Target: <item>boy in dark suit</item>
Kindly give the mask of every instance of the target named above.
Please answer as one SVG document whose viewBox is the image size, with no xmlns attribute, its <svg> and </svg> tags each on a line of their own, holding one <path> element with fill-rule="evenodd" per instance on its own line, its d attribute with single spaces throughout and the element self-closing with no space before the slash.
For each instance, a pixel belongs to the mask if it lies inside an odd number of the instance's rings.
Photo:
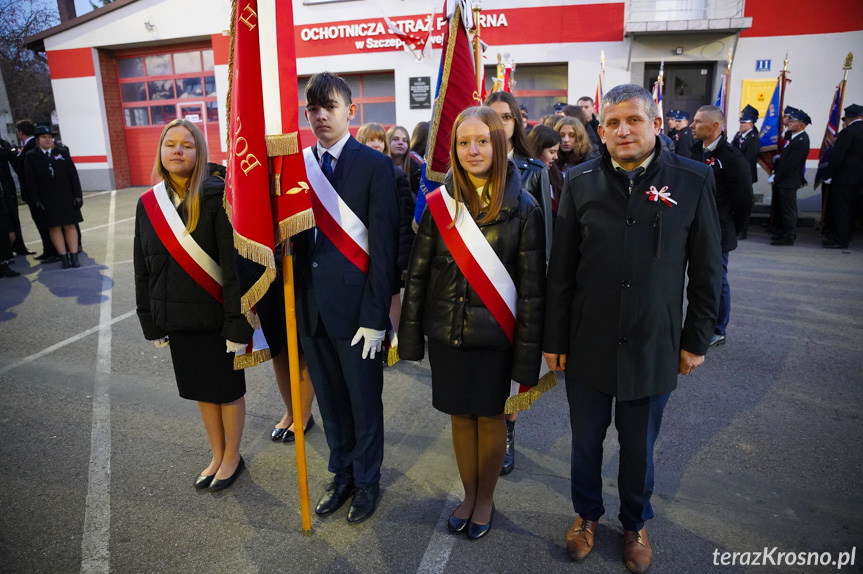
<svg viewBox="0 0 863 574">
<path fill-rule="evenodd" d="M 398 231 L 398 204 L 393 163 L 388 157 L 359 143 L 349 133 L 349 122 L 358 113 L 347 82 L 328 72 L 312 75 L 306 87 L 306 116 L 318 142 L 305 151 L 317 227 L 298 235 L 294 242 L 298 329 L 322 417 L 330 453 L 329 470 L 335 474 L 315 509 L 318 516 L 334 513 L 352 496 L 347 522 L 359 523 L 373 515 L 380 498 L 380 471 L 383 455 L 382 361 L 380 355 L 385 332 L 390 327 L 389 312 L 396 262 Z M 328 211 L 326 205 L 338 205 L 335 213 Z M 350 211 L 356 225 L 347 224 Z M 308 154 L 314 154 L 311 168 Z"/>
</svg>

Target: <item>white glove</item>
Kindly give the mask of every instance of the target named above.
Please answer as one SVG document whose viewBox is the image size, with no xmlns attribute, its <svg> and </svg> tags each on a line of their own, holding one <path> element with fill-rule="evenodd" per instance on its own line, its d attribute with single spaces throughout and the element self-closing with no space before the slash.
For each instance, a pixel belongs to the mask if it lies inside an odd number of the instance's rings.
<svg viewBox="0 0 863 574">
<path fill-rule="evenodd" d="M 828 178 L 828 179 L 823 180 L 823 183 L 828 184 L 832 184 L 832 178 Z"/>
<path fill-rule="evenodd" d="M 247 343 L 238 343 L 226 340 L 226 353 L 234 353 L 239 350 L 247 346 Z"/>
<path fill-rule="evenodd" d="M 767 182 L 767 183 L 771 184 L 773 183 L 775 178 L 775 174 L 771 174 L 768 179 Z"/>
<path fill-rule="evenodd" d="M 373 329 L 360 327 L 352 340 L 351 345 L 356 345 L 361 339 L 365 339 L 362 357 L 364 359 L 369 358 L 374 360 L 376 353 L 380 353 L 385 335 L 385 330 L 380 331 Z"/>
<path fill-rule="evenodd" d="M 153 341 L 154 346 L 157 348 L 163 348 L 168 346 L 169 344 L 169 339 L 167 336 Z"/>
</svg>

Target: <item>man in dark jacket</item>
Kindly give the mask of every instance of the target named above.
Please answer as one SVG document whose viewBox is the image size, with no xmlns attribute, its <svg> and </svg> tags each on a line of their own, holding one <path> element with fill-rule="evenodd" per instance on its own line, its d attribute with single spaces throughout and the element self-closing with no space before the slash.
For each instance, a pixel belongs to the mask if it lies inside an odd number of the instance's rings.
<svg viewBox="0 0 863 574">
<path fill-rule="evenodd" d="M 15 235 L 12 245 L 13 251 L 19 255 L 25 255 L 36 254 L 26 247 L 21 230 L 18 205 L 18 196 L 14 180 L 12 176 L 12 169 L 17 167 L 17 155 L 10 143 L 0 137 L 0 194 L 6 207 L 6 212 L 9 219 L 9 231 Z"/>
<path fill-rule="evenodd" d="M 681 110 L 672 110 L 669 114 L 673 113 L 673 119 L 675 120 L 676 130 L 673 136 L 671 137 L 675 144 L 675 153 L 686 158 L 692 158 L 692 154 L 691 150 L 694 142 L 692 130 L 689 126 L 689 117 L 687 113 Z"/>
<path fill-rule="evenodd" d="M 598 519 L 604 512 L 602 497 L 602 447 L 614 402 L 620 452 L 618 483 L 621 505 L 619 517 L 624 527 L 624 562 L 632 572 L 645 572 L 653 557 L 643 524 L 654 515 L 649 501 L 653 488 L 653 451 L 665 406 L 679 374 L 688 375 L 703 362 L 716 322 L 721 283 L 721 249 L 713 173 L 708 166 L 663 151 L 657 137 L 661 124 L 651 93 L 636 85 L 620 85 L 607 92 L 601 104 L 599 132 L 607 148 L 603 156 L 580 165 L 567 174 L 556 221 L 547 279 L 544 355 L 551 370 L 565 370 L 572 431 L 572 501 L 578 516 L 567 536 L 567 551 L 572 560 L 581 560 L 591 552 Z M 688 264 L 688 305 L 684 324 L 682 315 L 684 284 Z"/>
<path fill-rule="evenodd" d="M 792 246 L 796 238 L 797 208 L 797 190 L 805 184 L 804 173 L 806 160 L 808 156 L 810 144 L 809 138 L 805 131 L 806 126 L 811 124 L 811 118 L 802 110 L 796 110 L 788 116 L 786 139 L 790 139 L 782 149 L 781 153 L 774 166 L 774 172 L 771 178 L 773 186 L 773 196 L 772 201 L 776 204 L 775 211 L 778 221 L 774 221 L 775 233 L 772 237 L 771 245 L 782 246 Z"/>
<path fill-rule="evenodd" d="M 725 122 L 724 114 L 717 106 L 703 106 L 696 112 L 692 126 L 693 135 L 697 142 L 692 149 L 694 158 L 703 160 L 707 165 L 711 166 L 716 184 L 716 203 L 721 232 L 722 268 L 722 287 L 717 322 L 710 343 L 711 347 L 726 343 L 726 328 L 729 322 L 731 301 L 730 288 L 727 277 L 729 252 L 737 248 L 737 234 L 743 230 L 749 218 L 753 203 L 753 195 L 749 164 L 738 149 L 729 145 L 722 129 Z"/>
<path fill-rule="evenodd" d="M 760 136 L 758 130 L 755 126 L 759 116 L 758 110 L 748 104 L 741 113 L 739 124 L 739 130 L 732 140 L 731 145 L 739 149 L 750 165 L 751 173 L 751 179 L 753 183 L 757 182 L 757 160 L 761 149 Z M 748 234 L 748 227 L 749 221 L 738 234 L 738 239 L 746 239 Z"/>
<path fill-rule="evenodd" d="M 16 170 L 21 190 L 21 198 L 27 203 L 32 218 L 36 226 L 43 244 L 43 252 L 34 259 L 46 264 L 61 261 L 55 249 L 44 221 L 44 214 L 36 205 L 38 199 L 27 194 L 26 180 L 24 166 L 26 154 L 37 147 L 37 141 L 35 137 L 36 126 L 29 119 L 16 122 L 17 135 L 21 145 L 18 157 Z"/>
<path fill-rule="evenodd" d="M 824 248 L 841 249 L 848 248 L 853 230 L 857 204 L 859 196 L 863 191 L 863 106 L 853 104 L 845 108 L 845 116 L 846 126 L 837 136 L 825 175 L 825 183 L 831 183 L 831 210 L 834 229 L 833 237 L 823 242 Z"/>
</svg>

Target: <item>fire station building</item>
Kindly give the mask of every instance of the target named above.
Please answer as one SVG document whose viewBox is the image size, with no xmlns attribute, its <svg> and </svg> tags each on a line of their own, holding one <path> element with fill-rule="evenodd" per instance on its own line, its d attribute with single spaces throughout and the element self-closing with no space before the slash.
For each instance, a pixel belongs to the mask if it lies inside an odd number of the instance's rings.
<svg viewBox="0 0 863 574">
<path fill-rule="evenodd" d="M 605 89 L 621 83 L 636 83 L 651 88 L 664 64 L 663 106 L 694 113 L 700 105 L 713 104 L 730 54 L 733 62 L 729 85 L 729 131 L 734 135 L 738 111 L 748 103 L 761 110 L 763 118 L 787 54 L 790 83 L 784 101 L 811 115 L 809 168 L 814 169 L 836 85 L 841 81 L 846 54 L 863 45 L 863 13 L 857 0 L 837 0 L 819 5 L 803 0 L 486 0 L 482 1 L 481 37 L 485 44 L 486 83 L 490 88 L 499 55 L 515 62 L 513 94 L 527 107 L 531 121 L 551 112 L 554 104 L 596 94 L 601 52 L 605 54 Z M 62 141 L 70 148 L 85 190 L 98 190 L 150 184 L 158 139 L 164 124 L 179 116 L 197 122 L 207 136 L 212 162 L 226 160 L 226 95 L 228 83 L 230 0 L 119 0 L 27 39 L 29 47 L 47 54 Z M 351 128 L 370 122 L 408 127 L 430 119 L 445 24 L 441 17 L 441 3 L 382 0 L 293 0 L 300 99 L 307 76 L 325 70 L 338 73 L 349 81 L 359 112 Z M 385 16 L 410 34 L 430 33 L 431 48 L 422 57 L 405 50 L 389 30 Z M 849 72 L 844 105 L 863 102 L 863 71 Z M 799 192 L 800 209 L 820 211 L 820 194 L 807 187 Z M 311 132 L 300 125 L 304 145 L 310 145 Z"/>
</svg>

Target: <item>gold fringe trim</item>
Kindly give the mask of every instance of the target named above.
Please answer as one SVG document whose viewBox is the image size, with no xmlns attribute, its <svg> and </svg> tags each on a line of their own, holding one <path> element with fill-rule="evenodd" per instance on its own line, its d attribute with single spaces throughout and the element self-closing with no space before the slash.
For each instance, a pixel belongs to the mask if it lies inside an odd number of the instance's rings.
<svg viewBox="0 0 863 574">
<path fill-rule="evenodd" d="M 254 367 L 263 362 L 269 361 L 272 357 L 269 349 L 262 349 L 234 357 L 234 370 L 242 370 L 247 368 Z"/>
<path fill-rule="evenodd" d="M 281 196 L 281 174 L 275 173 L 270 175 L 270 195 L 275 196 Z"/>
<path fill-rule="evenodd" d="M 428 142 L 431 144 L 436 141 L 441 118 L 442 110 L 444 103 L 451 70 L 452 59 L 459 29 L 461 22 L 461 7 L 457 5 L 452 21 L 449 32 L 449 41 L 444 58 L 444 67 L 440 84 L 441 88 L 436 100 L 434 113 L 429 135 Z M 432 170 L 433 161 L 434 157 L 435 145 L 429 145 L 427 149 L 426 165 L 427 163 L 426 176 L 429 180 L 444 184 L 446 174 Z"/>
<path fill-rule="evenodd" d="M 272 249 L 241 236 L 234 230 L 234 244 L 240 256 L 265 267 L 265 272 L 252 286 L 247 292 L 241 295 L 241 311 L 250 323 L 255 329 L 257 320 L 253 316 L 252 309 L 267 291 L 270 285 L 276 277 L 275 258 Z"/>
<path fill-rule="evenodd" d="M 552 388 L 557 385 L 557 377 L 555 371 L 550 371 L 541 378 L 536 386 L 532 387 L 529 391 L 512 396 L 506 400 L 504 414 L 513 414 L 519 411 L 530 409 L 532 403 L 536 401 L 540 396 Z"/>
<path fill-rule="evenodd" d="M 229 54 L 228 77 L 228 87 L 226 97 L 226 108 L 228 116 L 228 127 L 226 137 L 227 148 L 229 151 L 229 159 L 231 150 L 233 149 L 231 137 L 231 123 L 230 119 L 231 112 L 234 62 L 236 27 L 238 0 L 232 0 L 231 5 L 231 16 L 230 35 Z"/>
<path fill-rule="evenodd" d="M 315 221 L 312 208 L 309 208 L 279 222 L 279 229 L 276 241 L 278 243 L 284 242 L 292 236 L 303 231 L 310 229 L 315 226 Z"/>
<path fill-rule="evenodd" d="M 232 214 L 232 210 L 231 206 L 229 202 L 227 193 L 223 193 L 223 207 L 230 222 L 233 228 Z"/>
<path fill-rule="evenodd" d="M 387 365 L 392 366 L 399 362 L 400 358 L 398 352 L 398 345 L 390 347 L 387 352 Z"/>
<path fill-rule="evenodd" d="M 286 134 L 265 135 L 268 156 L 271 157 L 293 155 L 299 153 L 298 135 L 297 131 Z"/>
</svg>

